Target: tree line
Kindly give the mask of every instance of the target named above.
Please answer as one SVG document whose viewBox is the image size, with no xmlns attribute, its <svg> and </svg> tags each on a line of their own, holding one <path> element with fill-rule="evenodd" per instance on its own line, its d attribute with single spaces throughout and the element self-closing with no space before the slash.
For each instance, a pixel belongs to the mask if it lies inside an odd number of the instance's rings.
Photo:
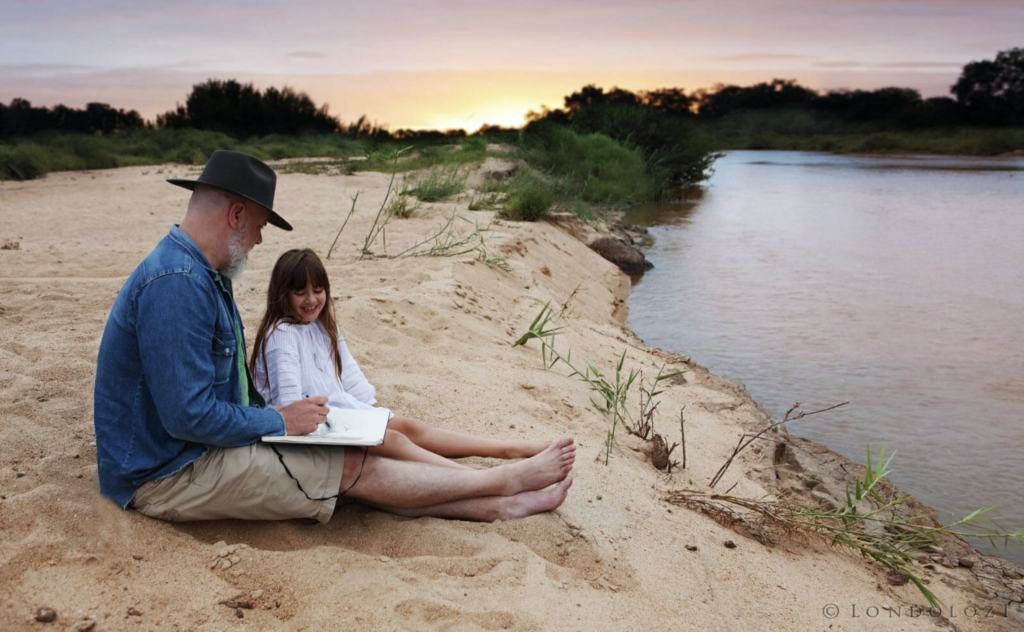
<svg viewBox="0 0 1024 632">
<path fill-rule="evenodd" d="M 960 124 L 990 126 L 1009 126 L 1024 125 L 1024 48 L 1014 48 L 997 54 L 994 60 L 967 63 L 950 91 L 953 96 L 923 99 L 918 91 L 910 88 L 887 87 L 874 90 L 834 90 L 821 94 L 790 80 L 776 79 L 751 86 L 721 85 L 688 93 L 678 87 L 635 93 L 617 88 L 606 91 L 591 84 L 565 98 L 563 108 L 533 113 L 531 119 L 565 124 L 574 121 L 582 111 L 598 106 L 642 106 L 665 114 L 710 119 L 720 118 L 739 111 L 790 108 L 802 108 L 830 114 L 851 122 L 885 122 L 904 129 Z"/>
<path fill-rule="evenodd" d="M 881 122 L 904 130 L 959 124 L 986 126 L 1024 125 L 1024 48 L 1015 48 L 998 53 L 994 59 L 968 63 L 951 89 L 952 97 L 922 98 L 918 90 L 890 87 L 873 90 L 835 90 L 821 94 L 790 80 L 776 79 L 751 86 L 721 85 L 688 93 L 680 87 L 636 92 L 615 88 L 607 90 L 590 85 L 564 98 L 564 107 L 529 114 L 530 125 L 542 121 L 571 126 L 583 131 L 612 131 L 609 125 L 626 122 L 624 111 L 632 109 L 632 118 L 639 116 L 656 127 L 669 125 L 666 120 L 683 118 L 716 119 L 744 110 L 800 108 L 829 114 L 851 122 Z M 64 106 L 34 107 L 26 99 L 16 98 L 7 105 L 0 103 L 0 138 L 20 137 L 51 130 L 95 134 L 120 134 L 147 127 L 170 129 L 196 129 L 222 132 L 238 138 L 272 134 L 334 134 L 377 140 L 425 140 L 464 137 L 463 130 L 394 131 L 370 121 L 364 116 L 347 125 L 328 113 L 328 104 L 317 106 L 307 94 L 286 87 L 261 90 L 234 80 L 210 80 L 193 86 L 184 103 L 148 122 L 133 110 L 116 109 L 105 103 L 89 103 L 83 110 Z M 651 133 L 630 123 L 628 132 L 609 134 L 613 137 Z"/>
</svg>

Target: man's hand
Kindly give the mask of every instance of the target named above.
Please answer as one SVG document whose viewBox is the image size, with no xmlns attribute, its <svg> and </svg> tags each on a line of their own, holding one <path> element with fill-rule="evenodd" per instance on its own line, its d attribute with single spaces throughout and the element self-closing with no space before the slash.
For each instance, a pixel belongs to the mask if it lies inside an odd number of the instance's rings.
<svg viewBox="0 0 1024 632">
<path fill-rule="evenodd" d="M 328 411 L 327 402 L 328 396 L 319 395 L 299 400 L 287 406 L 275 408 L 281 413 L 284 418 L 287 435 L 306 435 L 316 430 L 320 424 L 326 422 Z"/>
</svg>

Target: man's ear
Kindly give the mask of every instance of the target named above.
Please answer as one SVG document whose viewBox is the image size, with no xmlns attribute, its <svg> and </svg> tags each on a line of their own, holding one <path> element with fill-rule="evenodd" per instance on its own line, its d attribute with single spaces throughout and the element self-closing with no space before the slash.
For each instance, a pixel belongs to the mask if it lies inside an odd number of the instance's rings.
<svg viewBox="0 0 1024 632">
<path fill-rule="evenodd" d="M 246 208 L 244 203 L 240 202 L 234 202 L 229 206 L 228 213 L 228 222 L 230 227 L 234 230 L 238 230 L 243 224 L 243 218 Z"/>
</svg>

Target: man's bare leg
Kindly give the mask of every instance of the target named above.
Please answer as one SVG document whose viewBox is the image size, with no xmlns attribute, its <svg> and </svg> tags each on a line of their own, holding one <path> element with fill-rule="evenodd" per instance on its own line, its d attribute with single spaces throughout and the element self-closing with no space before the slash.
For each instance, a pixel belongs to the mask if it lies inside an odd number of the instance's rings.
<svg viewBox="0 0 1024 632">
<path fill-rule="evenodd" d="M 494 496 L 509 496 L 542 489 L 565 479 L 572 467 L 575 457 L 575 446 L 571 437 L 562 437 L 536 456 L 525 460 L 482 470 L 457 469 L 421 463 L 400 461 L 384 458 L 350 449 L 347 455 L 340 489 L 348 498 L 376 505 L 406 509 L 429 507 L 466 499 Z"/>
<path fill-rule="evenodd" d="M 372 505 L 382 510 L 409 517 L 431 516 L 440 518 L 490 522 L 497 520 L 509 520 L 521 518 L 555 509 L 564 502 L 573 479 L 569 475 L 554 487 L 547 489 L 520 493 L 512 496 L 494 496 L 468 499 L 413 509 L 392 507 L 381 505 Z"/>
</svg>

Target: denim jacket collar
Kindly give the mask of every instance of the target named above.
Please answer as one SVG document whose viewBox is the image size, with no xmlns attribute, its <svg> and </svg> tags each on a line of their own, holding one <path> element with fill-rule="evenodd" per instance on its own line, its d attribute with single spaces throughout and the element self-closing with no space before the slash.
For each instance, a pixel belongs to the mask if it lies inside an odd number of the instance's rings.
<svg viewBox="0 0 1024 632">
<path fill-rule="evenodd" d="M 189 252 L 191 256 L 204 266 L 207 270 L 216 275 L 217 271 L 213 269 L 205 255 L 198 246 L 187 233 L 180 229 L 180 225 L 174 224 L 168 235 L 168 238 Z"/>
</svg>

